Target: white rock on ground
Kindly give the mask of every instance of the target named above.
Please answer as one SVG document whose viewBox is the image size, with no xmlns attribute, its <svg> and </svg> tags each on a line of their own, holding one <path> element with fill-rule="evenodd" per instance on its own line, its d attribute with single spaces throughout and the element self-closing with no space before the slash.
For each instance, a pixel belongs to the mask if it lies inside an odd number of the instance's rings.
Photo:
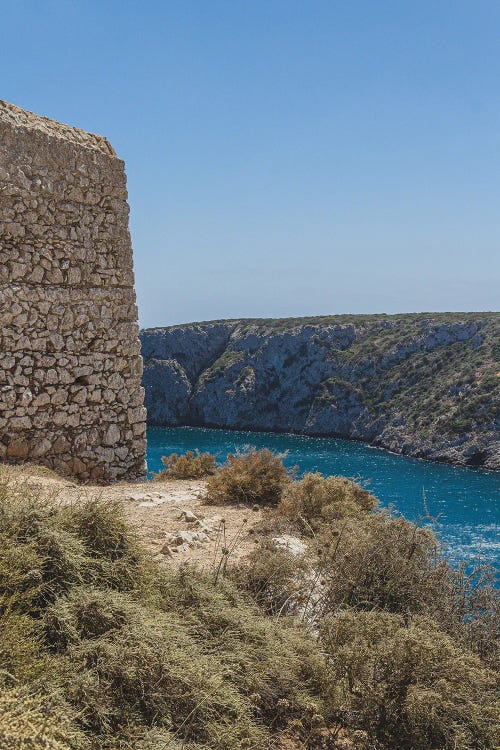
<svg viewBox="0 0 500 750">
<path fill-rule="evenodd" d="M 295 557 L 303 555 L 307 549 L 307 545 L 300 539 L 287 534 L 272 539 L 274 544 L 277 548 L 288 552 Z"/>
</svg>

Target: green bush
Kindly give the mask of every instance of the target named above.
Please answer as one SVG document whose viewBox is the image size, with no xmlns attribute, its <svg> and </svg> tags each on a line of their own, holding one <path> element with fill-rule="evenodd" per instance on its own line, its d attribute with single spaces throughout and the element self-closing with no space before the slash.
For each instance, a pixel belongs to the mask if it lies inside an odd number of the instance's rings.
<svg viewBox="0 0 500 750">
<path fill-rule="evenodd" d="M 283 490 L 290 481 L 290 476 L 283 463 L 284 454 L 276 454 L 267 449 L 258 450 L 254 448 L 248 448 L 245 452 L 234 455 L 230 454 L 225 465 L 218 470 L 208 481 L 205 499 L 208 504 L 242 503 L 264 505 L 276 505 L 280 499 Z"/>
<path fill-rule="evenodd" d="M 311 581 L 314 575 L 310 562 L 303 556 L 294 556 L 285 550 L 277 548 L 273 542 L 265 540 L 254 549 L 246 558 L 243 563 L 234 568 L 231 572 L 231 576 L 241 588 L 249 592 L 256 603 L 264 609 L 270 615 L 294 614 L 306 603 L 311 587 Z"/>
<path fill-rule="evenodd" d="M 322 645 L 329 657 L 333 680 L 343 684 L 340 714 L 349 725 L 364 728 L 380 747 L 398 750 L 483 750 L 497 748 L 500 705 L 496 696 L 496 681 L 494 673 L 485 668 L 477 656 L 459 647 L 430 620 L 416 617 L 406 622 L 402 616 L 377 612 L 357 612 L 352 610 L 326 617 L 321 624 Z"/>
<path fill-rule="evenodd" d="M 306 473 L 302 479 L 289 484 L 284 491 L 278 507 L 278 513 L 291 521 L 306 535 L 314 534 L 325 524 L 347 517 L 362 517 L 375 508 L 377 504 L 376 500 L 368 491 L 357 484 L 343 477 L 330 476 L 325 478 L 320 473 Z"/>
<path fill-rule="evenodd" d="M 61 506 L 37 497 L 29 486 L 12 486 L 0 481 L 0 536 L 2 544 L 0 586 L 0 745 L 10 750 L 34 747 L 46 750 L 124 750 L 132 747 L 147 750 L 182 747 L 193 750 L 246 750 L 273 746 L 281 731 L 291 732 L 295 740 L 313 748 L 329 717 L 328 689 L 324 660 L 313 637 L 290 621 L 267 618 L 231 583 L 194 570 L 159 570 L 140 550 L 117 505 L 83 501 Z"/>
<path fill-rule="evenodd" d="M 163 456 L 161 460 L 163 464 L 166 468 L 154 475 L 154 480 L 159 481 L 166 479 L 189 479 L 202 478 L 213 475 L 217 468 L 216 459 L 212 454 L 206 453 L 200 453 L 197 449 L 196 452 L 188 451 L 184 454 L 179 456 L 177 453 L 173 453 L 168 456 Z"/>
</svg>

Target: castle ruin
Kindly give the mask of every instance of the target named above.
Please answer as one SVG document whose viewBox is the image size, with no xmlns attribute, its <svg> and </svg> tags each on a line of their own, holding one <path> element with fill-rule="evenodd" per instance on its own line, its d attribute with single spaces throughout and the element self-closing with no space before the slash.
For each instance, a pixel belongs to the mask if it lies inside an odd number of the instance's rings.
<svg viewBox="0 0 500 750">
<path fill-rule="evenodd" d="M 146 415 L 141 384 L 142 364 L 139 341 L 124 165 L 105 138 L 40 117 L 0 100 L 0 460 L 14 462 L 32 461 L 84 480 L 107 481 L 139 477 L 144 474 Z"/>
</svg>

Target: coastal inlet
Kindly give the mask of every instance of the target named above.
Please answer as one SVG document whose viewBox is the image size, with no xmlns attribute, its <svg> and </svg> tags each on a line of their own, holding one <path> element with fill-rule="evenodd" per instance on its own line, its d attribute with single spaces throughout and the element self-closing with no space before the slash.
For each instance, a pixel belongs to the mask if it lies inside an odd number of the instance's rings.
<svg viewBox="0 0 500 750">
<path fill-rule="evenodd" d="M 219 462 L 225 461 L 227 455 L 250 444 L 258 448 L 267 447 L 277 452 L 287 451 L 285 462 L 288 467 L 298 466 L 299 475 L 309 471 L 318 471 L 325 475 L 344 475 L 353 478 L 369 488 L 385 507 L 393 506 L 396 511 L 411 520 L 424 519 L 426 512 L 436 520 L 435 529 L 454 561 L 462 560 L 478 555 L 497 566 L 500 562 L 500 542 L 498 536 L 500 520 L 500 474 L 480 469 L 457 467 L 404 457 L 357 442 L 338 439 L 314 438 L 294 435 L 232 431 L 197 428 L 149 428 L 148 433 L 148 468 L 150 473 L 162 469 L 161 456 L 197 449 L 214 454 Z"/>
</svg>

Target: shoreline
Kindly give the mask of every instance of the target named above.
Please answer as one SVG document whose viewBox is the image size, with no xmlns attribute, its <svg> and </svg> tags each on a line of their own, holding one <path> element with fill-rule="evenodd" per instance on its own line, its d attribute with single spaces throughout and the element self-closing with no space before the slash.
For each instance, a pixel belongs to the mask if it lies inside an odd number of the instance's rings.
<svg viewBox="0 0 500 750">
<path fill-rule="evenodd" d="M 329 433 L 312 435 L 308 433 L 285 430 L 260 430 L 202 424 L 162 425 L 148 425 L 146 430 L 190 429 L 195 430 L 199 429 L 215 431 L 267 435 L 281 435 L 316 440 L 338 440 L 362 445 L 375 450 L 405 459 L 410 459 L 427 463 L 475 471 L 486 472 L 495 475 L 500 475 L 500 469 L 491 468 L 481 465 L 472 465 L 449 460 L 431 458 L 397 451 L 359 438 L 349 437 Z"/>
</svg>

